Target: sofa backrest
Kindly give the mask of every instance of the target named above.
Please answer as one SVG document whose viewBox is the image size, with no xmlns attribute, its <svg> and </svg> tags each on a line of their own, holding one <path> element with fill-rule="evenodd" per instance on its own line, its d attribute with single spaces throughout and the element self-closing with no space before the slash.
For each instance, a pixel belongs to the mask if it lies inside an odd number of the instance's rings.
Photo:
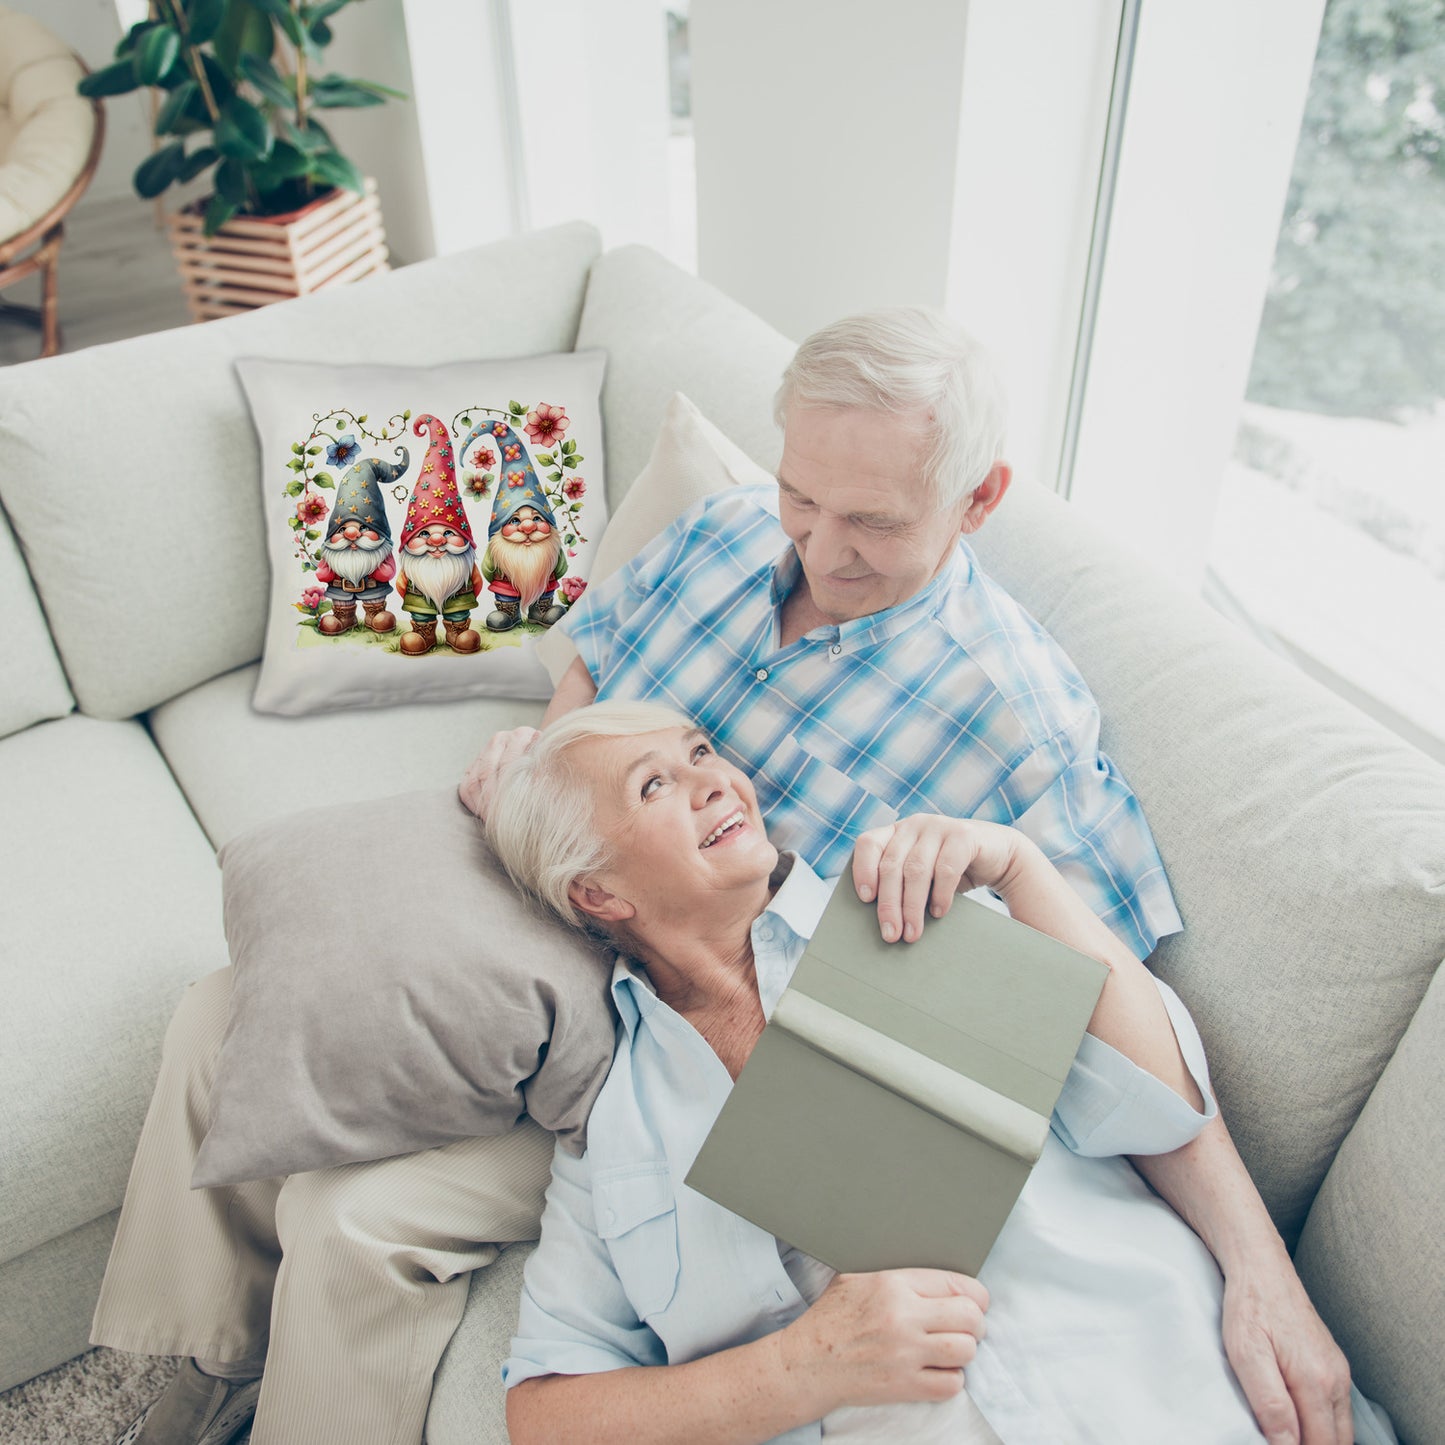
<svg viewBox="0 0 1445 1445">
<path fill-rule="evenodd" d="M 432 364 L 569 350 L 574 342 L 589 266 L 600 248 L 592 227 L 576 223 L 456 255 L 240 317 L 99 347 L 9 369 L 0 393 L 0 497 L 19 537 L 75 697 L 83 711 L 102 718 L 125 718 L 260 656 L 268 592 L 258 443 L 231 363 L 238 355 L 354 363 Z M 226 544 L 202 563 L 202 547 L 220 540 Z"/>
<path fill-rule="evenodd" d="M 1366 1102 L 1445 953 L 1445 895 L 1440 874 L 1445 823 L 1445 770 L 1285 663 L 1131 556 L 1052 493 L 1020 484 L 976 537 L 980 562 L 1046 626 L 1079 666 L 1102 708 L 1102 747 L 1120 765 L 1144 806 L 1184 920 L 1184 932 L 1162 942 L 1150 963 L 1187 1000 L 1203 1033 L 1223 1113 L 1281 1231 L 1292 1244 L 1337 1150 Z"/>
<path fill-rule="evenodd" d="M 0 651 L 0 738 L 38 722 L 63 716 L 74 709 L 74 702 L 25 564 L 7 520 L 0 513 L 0 597 L 6 598 L 5 642 Z"/>
</svg>

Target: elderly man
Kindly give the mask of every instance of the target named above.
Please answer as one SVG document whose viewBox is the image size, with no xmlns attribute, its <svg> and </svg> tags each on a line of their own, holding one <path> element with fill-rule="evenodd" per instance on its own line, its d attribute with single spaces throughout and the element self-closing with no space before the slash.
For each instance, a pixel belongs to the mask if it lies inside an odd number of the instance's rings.
<svg viewBox="0 0 1445 1445">
<path fill-rule="evenodd" d="M 976 346 L 927 313 L 907 311 L 845 321 L 805 341 L 784 379 L 777 411 L 787 430 L 778 489 L 740 489 L 687 514 L 616 577 L 594 587 L 562 623 L 582 653 L 548 705 L 547 721 L 596 697 L 652 697 L 698 719 L 729 758 L 753 774 L 772 836 L 820 873 L 839 873 L 856 836 L 908 812 L 1011 822 L 1030 837 L 1138 958 L 1181 925 L 1138 802 L 1097 744 L 1098 712 L 1082 679 L 1043 630 L 979 570 L 962 538 L 980 527 L 1008 490 L 998 389 Z M 280 1218 L 274 1186 L 238 1209 L 188 1192 L 196 1113 L 225 1023 L 225 1005 L 196 987 L 176 1017 L 95 1322 L 96 1343 L 192 1356 L 178 1383 L 129 1441 L 218 1441 L 258 1400 L 252 1445 L 420 1441 L 432 1373 L 466 1302 L 467 1272 L 491 1261 L 498 1241 L 535 1237 L 551 1160 L 551 1138 L 528 1122 L 504 1136 L 293 1178 Z M 1348 1369 L 1310 1304 L 1221 1121 L 1184 1148 L 1139 1164 L 1146 1177 L 1204 1238 L 1225 1271 L 1224 1336 L 1230 1359 L 1269 1439 L 1336 1445 L 1349 1440 Z M 492 740 L 463 783 L 463 797 L 483 814 L 493 767 L 533 735 L 527 729 Z M 184 1259 L 184 1308 L 154 1286 L 161 1259 Z M 879 920 L 894 938 L 913 936 L 902 909 L 883 908 Z M 232 1318 L 240 1279 L 252 1316 Z"/>
</svg>

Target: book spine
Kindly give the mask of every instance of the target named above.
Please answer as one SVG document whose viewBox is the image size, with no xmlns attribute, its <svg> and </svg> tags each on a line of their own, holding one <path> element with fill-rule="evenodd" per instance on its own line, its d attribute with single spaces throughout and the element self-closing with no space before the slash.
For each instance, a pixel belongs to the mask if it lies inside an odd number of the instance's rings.
<svg viewBox="0 0 1445 1445">
<path fill-rule="evenodd" d="M 780 998 L 770 1021 L 816 1051 L 1028 1165 L 1037 1162 L 1048 1133 L 1050 1119 L 849 1016 L 790 987 Z"/>
</svg>

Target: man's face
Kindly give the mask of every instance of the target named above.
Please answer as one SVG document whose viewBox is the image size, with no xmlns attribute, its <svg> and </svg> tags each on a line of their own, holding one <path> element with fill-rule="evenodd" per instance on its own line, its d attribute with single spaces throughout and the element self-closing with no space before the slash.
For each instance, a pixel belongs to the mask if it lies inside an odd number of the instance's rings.
<svg viewBox="0 0 1445 1445">
<path fill-rule="evenodd" d="M 326 545 L 330 548 L 368 551 L 376 549 L 384 540 L 376 529 L 355 520 L 350 520 L 338 525 L 326 540 Z"/>
<path fill-rule="evenodd" d="M 968 497 L 941 511 L 934 507 L 921 476 L 924 453 L 920 424 L 877 411 L 795 407 L 789 414 L 778 473 L 781 524 L 797 550 L 811 598 L 818 611 L 836 624 L 887 610 L 918 594 L 942 569 L 954 550 L 970 508 Z"/>
<path fill-rule="evenodd" d="M 546 541 L 551 535 L 552 529 L 543 517 L 531 507 L 522 507 L 500 529 L 501 535 L 509 541 L 524 545 L 528 543 Z"/>
<path fill-rule="evenodd" d="M 406 544 L 407 553 L 417 556 L 427 555 L 440 556 L 465 552 L 470 544 L 462 534 L 453 528 L 439 524 L 431 524 L 415 534 Z"/>
</svg>

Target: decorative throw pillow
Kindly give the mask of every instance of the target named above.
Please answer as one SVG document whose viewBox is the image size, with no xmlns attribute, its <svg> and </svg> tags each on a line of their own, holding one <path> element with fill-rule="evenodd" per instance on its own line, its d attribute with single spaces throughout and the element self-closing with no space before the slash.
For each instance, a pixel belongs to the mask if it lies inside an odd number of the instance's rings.
<svg viewBox="0 0 1445 1445">
<path fill-rule="evenodd" d="M 245 359 L 235 362 L 261 442 L 263 500 L 272 578 L 264 657 L 252 705 L 260 711 L 299 715 L 323 709 L 490 696 L 545 697 L 550 692 L 534 646 L 585 589 L 607 516 L 598 400 L 606 354 L 594 351 L 490 362 L 467 362 L 429 368 L 350 367 Z"/>
<path fill-rule="evenodd" d="M 600 582 L 629 561 L 681 514 L 707 497 L 730 486 L 772 482 L 776 480 L 711 423 L 685 395 L 679 392 L 671 398 L 648 462 L 620 503 L 594 558 L 591 577 Z M 556 685 L 578 654 L 565 632 L 554 631 L 538 641 L 536 653 Z"/>
<path fill-rule="evenodd" d="M 448 789 L 295 814 L 244 833 L 222 847 L 224 918 L 234 971 L 230 1015 L 210 1099 L 210 1123 L 193 1176 L 193 1187 L 207 1187 L 392 1156 L 509 1129 L 524 1111 L 580 1153 L 589 1111 L 611 1064 L 615 1025 L 609 990 L 613 958 L 581 934 L 525 905 L 487 844 L 478 822 Z M 382 882 L 363 871 L 328 877 L 318 863 L 333 854 L 337 841 L 371 838 L 383 828 L 426 854 L 426 918 L 398 902 L 381 902 Z"/>
</svg>

